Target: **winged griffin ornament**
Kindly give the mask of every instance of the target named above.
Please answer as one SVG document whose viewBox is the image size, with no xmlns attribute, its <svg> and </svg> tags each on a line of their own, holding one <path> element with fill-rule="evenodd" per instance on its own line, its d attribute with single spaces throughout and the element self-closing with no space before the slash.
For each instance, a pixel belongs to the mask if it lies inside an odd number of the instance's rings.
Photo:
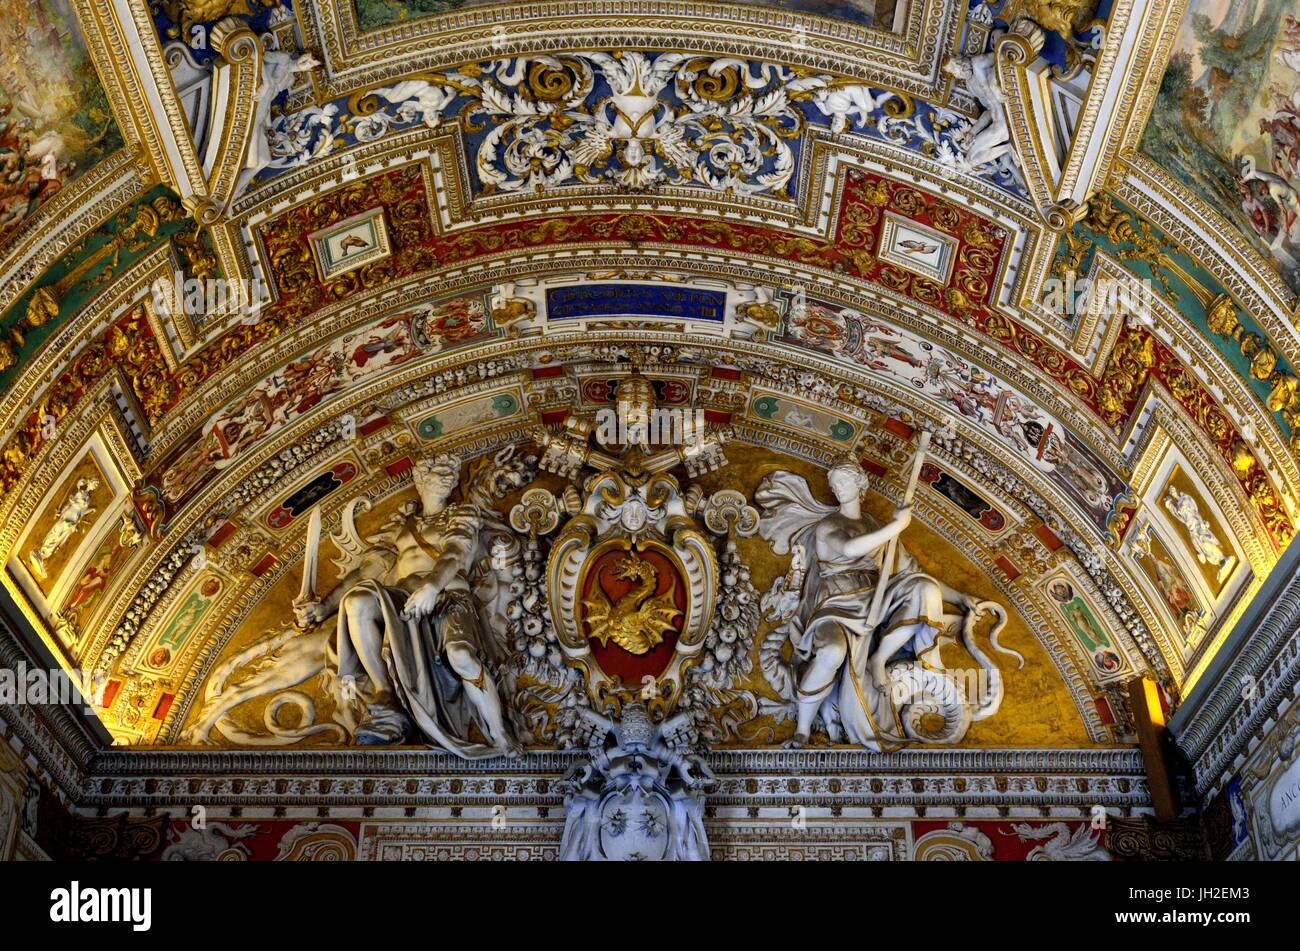
<svg viewBox="0 0 1300 951">
<path fill-rule="evenodd" d="M 670 578 L 668 591 L 655 595 L 660 572 L 649 561 L 632 554 L 619 560 L 614 567 L 614 577 L 635 582 L 637 586 L 613 602 L 598 585 L 582 603 L 591 636 L 606 646 L 611 639 L 619 646 L 633 654 L 642 655 L 664 641 L 664 634 L 674 629 L 674 619 L 681 616 L 683 612 L 674 604 L 677 578 Z"/>
</svg>

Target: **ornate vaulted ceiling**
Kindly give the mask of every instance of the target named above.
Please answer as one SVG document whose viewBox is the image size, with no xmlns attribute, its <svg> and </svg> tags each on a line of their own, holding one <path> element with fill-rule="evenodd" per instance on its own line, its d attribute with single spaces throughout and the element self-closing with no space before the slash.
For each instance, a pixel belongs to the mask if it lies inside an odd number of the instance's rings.
<svg viewBox="0 0 1300 951">
<path fill-rule="evenodd" d="M 324 515 L 320 587 L 332 587 L 350 524 L 364 537 L 415 496 L 411 469 L 430 454 L 457 452 L 467 484 L 505 448 L 535 457 L 614 400 L 634 373 L 651 382 L 659 406 L 701 412 L 722 456 L 673 470 L 699 508 L 731 489 L 749 506 L 765 476 L 790 470 L 830 502 L 824 471 L 847 454 L 868 476 L 867 512 L 882 522 L 903 498 L 918 433 L 933 432 L 904 543 L 928 574 L 1006 610 L 1003 707 L 959 738 L 967 746 L 1076 748 L 1133 742 L 1125 682 L 1152 676 L 1172 706 L 1198 678 L 1295 533 L 1300 472 L 1297 311 L 1297 9 L 1295 3 L 985 2 L 704 3 L 502 4 L 440 0 L 37 0 L 0 0 L 0 312 L 0 542 L 6 589 L 64 664 L 96 672 L 98 714 L 118 743 L 133 745 L 347 745 L 318 663 L 284 699 L 220 705 L 284 649 L 324 650 L 293 625 L 313 505 Z M 719 627 L 704 641 L 717 745 L 771 746 L 789 739 L 767 614 L 733 643 Z M 514 697 L 541 748 L 564 744 L 568 668 L 554 638 L 514 618 Z M 761 596 L 790 571 L 790 556 L 732 519 L 709 538 Z M 980 134 L 990 110 L 977 78 L 992 69 L 1006 98 L 1002 140 Z M 529 484 L 561 498 L 591 473 L 545 467 Z M 493 500 L 503 520 L 528 509 L 522 483 Z M 977 663 L 958 637 L 941 651 L 950 668 Z"/>
</svg>

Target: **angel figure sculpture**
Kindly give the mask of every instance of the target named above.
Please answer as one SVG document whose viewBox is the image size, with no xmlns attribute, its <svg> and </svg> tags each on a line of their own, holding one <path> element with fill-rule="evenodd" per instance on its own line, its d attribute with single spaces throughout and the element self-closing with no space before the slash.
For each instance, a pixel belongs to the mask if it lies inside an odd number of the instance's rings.
<svg viewBox="0 0 1300 951">
<path fill-rule="evenodd" d="M 328 664 L 332 669 L 340 707 L 351 705 L 361 710 L 351 734 L 359 744 L 397 744 L 416 734 L 463 757 L 474 758 L 520 750 L 493 676 L 505 654 L 481 601 L 484 573 L 493 560 L 494 518 L 488 506 L 492 492 L 475 484 L 458 505 L 449 502 L 459 480 L 460 459 L 447 453 L 417 463 L 412 476 L 421 501 L 405 503 L 383 529 L 363 541 L 352 538 L 351 569 L 325 597 L 298 600 L 293 609 L 304 628 L 337 615 L 337 632 Z M 504 464 L 483 469 L 488 479 L 523 479 L 522 471 Z M 471 738 L 470 725 L 476 724 L 487 745 Z"/>
<path fill-rule="evenodd" d="M 994 51 L 967 58 L 953 58 L 945 62 L 943 70 L 947 75 L 964 81 L 970 93 L 983 107 L 979 116 L 969 125 L 956 132 L 951 139 L 957 151 L 943 155 L 943 160 L 965 171 L 973 171 L 1008 156 L 1015 159 L 1006 112 L 1006 98 L 998 80 L 996 43 L 1001 33 L 994 33 Z"/>
<path fill-rule="evenodd" d="M 273 107 L 278 98 L 292 89 L 299 79 L 299 74 L 318 68 L 322 64 L 310 54 L 295 54 L 273 48 L 263 54 L 261 76 L 257 91 L 252 130 L 239 185 L 241 190 L 274 161 L 272 134 L 274 128 Z"/>
<path fill-rule="evenodd" d="M 846 458 L 828 470 L 828 483 L 839 505 L 827 506 L 814 500 L 806 480 L 790 472 L 773 472 L 759 487 L 754 498 L 764 509 L 759 531 L 777 554 L 794 553 L 800 569 L 781 581 L 783 610 L 775 613 L 793 648 L 789 681 L 793 687 L 796 727 L 790 746 L 806 745 L 819 715 L 833 741 L 841 738 L 874 751 L 913 739 L 954 743 L 972 722 L 995 712 L 1003 696 L 1000 674 L 971 638 L 977 616 L 989 610 L 1001 618 L 991 636 L 995 649 L 1020 656 L 997 645 L 996 637 L 1007 618 L 1002 606 L 955 590 L 925 573 L 896 539 L 911 522 L 910 489 L 891 521 L 881 527 L 860 511 L 867 477 L 857 462 Z M 937 644 L 950 622 L 962 619 L 966 647 L 989 674 L 989 694 L 972 705 L 942 673 Z M 923 713 L 940 713 L 945 724 L 941 735 L 923 737 L 916 727 Z M 945 603 L 956 604 L 963 614 L 945 615 Z M 792 583 L 802 579 L 797 607 Z M 910 662 L 894 659 L 906 651 Z"/>
</svg>

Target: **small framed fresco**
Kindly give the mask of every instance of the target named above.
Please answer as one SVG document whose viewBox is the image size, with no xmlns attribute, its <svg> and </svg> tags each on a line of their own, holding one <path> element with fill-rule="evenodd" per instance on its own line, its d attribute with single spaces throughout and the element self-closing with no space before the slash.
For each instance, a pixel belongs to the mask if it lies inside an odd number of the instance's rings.
<svg viewBox="0 0 1300 951">
<path fill-rule="evenodd" d="M 943 285 L 947 284 L 951 275 L 957 244 L 955 238 L 906 218 L 887 212 L 882 228 L 878 258 Z"/>
<path fill-rule="evenodd" d="M 214 574 L 205 574 L 192 584 L 166 621 L 152 633 L 147 645 L 140 653 L 134 669 L 154 676 L 169 673 L 201 625 L 223 588 L 223 580 Z"/>
<path fill-rule="evenodd" d="M 328 282 L 365 265 L 387 258 L 392 253 L 383 208 L 375 208 L 310 234 L 309 240 L 321 280 Z"/>
<path fill-rule="evenodd" d="M 501 390 L 497 390 L 473 397 L 429 407 L 429 414 L 421 416 L 416 426 L 417 435 L 423 440 L 432 441 L 459 432 L 483 425 L 501 422 L 520 415 L 525 405 L 523 393 L 517 386 Z"/>
<path fill-rule="evenodd" d="M 932 462 L 926 462 L 922 467 L 919 477 L 921 482 L 928 485 L 955 505 L 990 534 L 997 535 L 1007 527 L 1008 519 L 993 503 L 954 475 Z"/>
<path fill-rule="evenodd" d="M 747 410 L 749 416 L 760 420 L 771 421 L 833 443 L 851 446 L 856 442 L 860 429 L 857 424 L 813 405 L 794 400 L 782 395 L 755 390 Z"/>
<path fill-rule="evenodd" d="M 71 460 L 34 511 L 27 526 L 21 534 L 9 562 L 10 574 L 23 584 L 29 597 L 46 609 L 59 600 L 100 538 L 113 529 L 130 494 L 130 482 L 116 465 L 102 434 L 96 433 Z"/>
<path fill-rule="evenodd" d="M 1205 635 L 1209 616 L 1196 592 L 1196 587 L 1184 571 L 1169 546 L 1151 524 L 1147 523 L 1140 528 L 1134 539 L 1132 555 L 1146 578 L 1159 594 L 1162 601 L 1184 634 L 1186 647 L 1194 648 Z"/>
<path fill-rule="evenodd" d="M 1131 673 L 1132 665 L 1123 651 L 1104 628 L 1091 605 L 1083 598 L 1073 580 L 1061 573 L 1044 582 L 1043 589 L 1065 622 L 1077 645 L 1087 658 L 1095 681 L 1104 682 L 1121 679 Z"/>
</svg>

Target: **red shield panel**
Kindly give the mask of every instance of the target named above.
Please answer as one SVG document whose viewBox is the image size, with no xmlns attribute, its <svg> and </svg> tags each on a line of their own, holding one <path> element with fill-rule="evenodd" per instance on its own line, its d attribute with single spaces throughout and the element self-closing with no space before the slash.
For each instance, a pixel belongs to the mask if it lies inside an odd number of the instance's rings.
<svg viewBox="0 0 1300 951">
<path fill-rule="evenodd" d="M 590 561 L 584 574 L 579 607 L 583 633 L 589 638 L 593 658 L 607 675 L 619 677 L 625 684 L 640 684 L 645 675 L 657 677 L 669 667 L 686 614 L 687 590 L 679 568 L 669 553 L 652 544 L 638 550 L 608 549 Z"/>
</svg>

